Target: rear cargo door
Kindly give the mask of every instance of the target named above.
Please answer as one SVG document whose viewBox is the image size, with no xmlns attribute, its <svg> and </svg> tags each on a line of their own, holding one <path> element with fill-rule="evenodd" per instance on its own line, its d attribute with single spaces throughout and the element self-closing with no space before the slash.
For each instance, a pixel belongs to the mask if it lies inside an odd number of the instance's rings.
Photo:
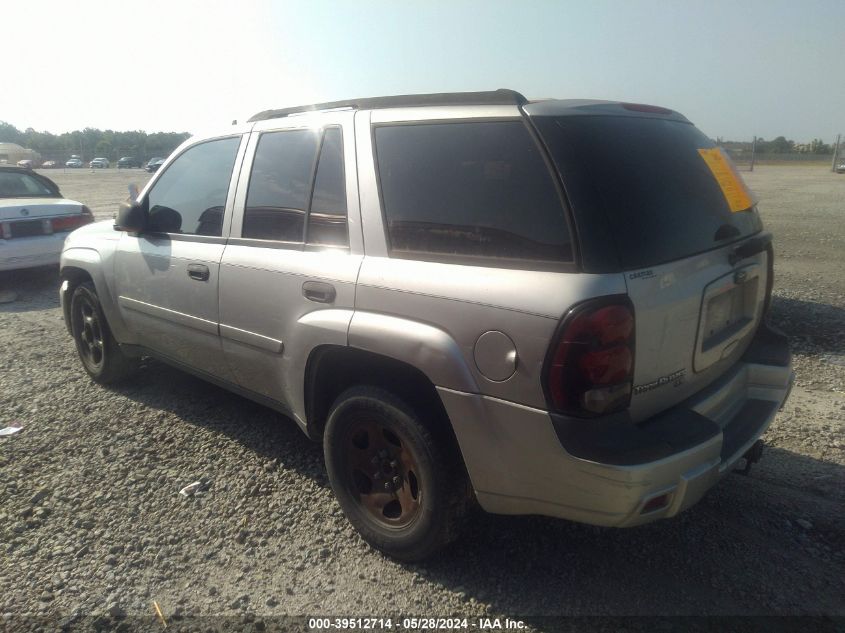
<svg viewBox="0 0 845 633">
<path fill-rule="evenodd" d="M 724 374 L 744 352 L 762 315 L 767 286 L 768 252 L 753 198 L 724 154 L 686 119 L 668 111 L 671 116 L 626 112 L 621 103 L 618 115 L 537 117 L 535 121 L 556 163 L 569 197 L 581 240 L 585 268 L 596 267 L 598 272 L 624 271 L 628 293 L 635 307 L 636 335 L 634 385 L 630 411 L 635 420 L 645 418 L 683 400 Z"/>
<path fill-rule="evenodd" d="M 629 295 L 635 307 L 636 323 L 636 354 L 631 414 L 636 420 L 648 417 L 692 395 L 720 376 L 735 363 L 747 347 L 762 313 L 766 284 L 766 252 L 759 254 L 733 267 L 728 260 L 734 248 L 724 248 L 709 253 L 697 255 L 684 260 L 627 272 L 626 279 Z"/>
</svg>

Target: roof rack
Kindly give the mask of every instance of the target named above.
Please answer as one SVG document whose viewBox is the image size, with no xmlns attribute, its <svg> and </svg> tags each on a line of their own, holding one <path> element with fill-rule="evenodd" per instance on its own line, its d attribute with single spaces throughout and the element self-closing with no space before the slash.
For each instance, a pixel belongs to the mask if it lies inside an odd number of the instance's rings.
<svg viewBox="0 0 845 633">
<path fill-rule="evenodd" d="M 283 117 L 306 112 L 346 108 L 351 109 L 376 109 L 400 107 L 430 106 L 477 105 L 524 105 L 529 102 L 523 95 L 515 91 L 506 89 L 499 89 L 494 91 L 418 94 L 355 99 L 294 107 L 268 110 L 260 112 L 251 117 L 247 122 L 253 122 Z"/>
</svg>

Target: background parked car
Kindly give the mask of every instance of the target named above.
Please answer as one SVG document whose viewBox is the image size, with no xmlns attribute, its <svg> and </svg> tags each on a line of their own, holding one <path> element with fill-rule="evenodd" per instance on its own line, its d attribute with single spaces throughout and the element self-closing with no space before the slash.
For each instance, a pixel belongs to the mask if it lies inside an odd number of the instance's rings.
<svg viewBox="0 0 845 633">
<path fill-rule="evenodd" d="M 146 171 L 151 173 L 157 171 L 161 166 L 165 160 L 165 158 L 159 157 L 154 157 L 149 160 L 145 168 Z"/>
<path fill-rule="evenodd" d="M 838 164 L 836 168 L 836 172 L 839 173 L 845 173 L 845 162 L 841 162 L 843 163 Z"/>
<path fill-rule="evenodd" d="M 0 244 L 0 271 L 58 264 L 63 244 L 68 232 L 94 221 L 90 210 L 80 202 L 64 199 L 57 185 L 47 177 L 26 169 L 2 165 L 0 169 Z"/>
<path fill-rule="evenodd" d="M 77 157 L 73 157 L 65 163 L 65 167 L 72 168 L 82 168 L 84 165 L 83 161 Z"/>
<path fill-rule="evenodd" d="M 122 157 L 118 160 L 117 167 L 118 169 L 125 168 L 137 168 L 141 167 L 141 161 L 133 157 L 125 156 L 127 157 Z"/>
<path fill-rule="evenodd" d="M 50 169 L 57 168 L 58 166 L 58 162 L 53 160 L 49 160 L 44 162 L 41 166 L 41 168 L 46 169 Z"/>
<path fill-rule="evenodd" d="M 34 161 L 30 159 L 25 159 L 17 162 L 17 166 L 26 169 L 32 169 L 36 166 L 35 165 Z"/>
<path fill-rule="evenodd" d="M 110 164 L 108 159 L 103 157 L 96 157 L 88 164 L 92 168 L 108 168 Z"/>
</svg>

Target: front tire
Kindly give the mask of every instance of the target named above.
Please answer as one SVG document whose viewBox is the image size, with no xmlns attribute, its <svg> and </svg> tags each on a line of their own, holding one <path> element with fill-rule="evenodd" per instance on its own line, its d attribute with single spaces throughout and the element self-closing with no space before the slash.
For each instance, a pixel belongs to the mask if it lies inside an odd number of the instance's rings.
<svg viewBox="0 0 845 633">
<path fill-rule="evenodd" d="M 462 465 L 438 444 L 430 431 L 412 409 L 391 393 L 377 387 L 354 387 L 341 394 L 330 412 L 324 435 L 324 451 L 329 478 L 335 494 L 349 521 L 370 545 L 399 560 L 413 562 L 425 559 L 458 537 L 466 515 L 469 498 L 467 482 Z"/>
<path fill-rule="evenodd" d="M 136 361 L 123 353 L 111 332 L 101 306 L 94 284 L 90 282 L 84 282 L 75 288 L 71 300 L 71 327 L 78 354 L 84 368 L 94 381 L 103 384 L 118 382 L 132 373 L 137 365 Z"/>
</svg>

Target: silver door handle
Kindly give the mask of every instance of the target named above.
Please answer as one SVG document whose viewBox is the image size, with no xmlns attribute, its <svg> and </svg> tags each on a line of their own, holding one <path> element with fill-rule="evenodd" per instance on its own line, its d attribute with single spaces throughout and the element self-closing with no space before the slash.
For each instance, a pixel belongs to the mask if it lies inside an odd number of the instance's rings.
<svg viewBox="0 0 845 633">
<path fill-rule="evenodd" d="M 211 275 L 208 267 L 202 264 L 191 263 L 187 267 L 187 273 L 190 278 L 200 281 L 207 281 Z"/>
<path fill-rule="evenodd" d="M 336 297 L 336 291 L 333 285 L 327 283 L 314 281 L 307 281 L 303 283 L 302 290 L 303 295 L 308 300 L 320 303 L 333 303 Z"/>
</svg>

